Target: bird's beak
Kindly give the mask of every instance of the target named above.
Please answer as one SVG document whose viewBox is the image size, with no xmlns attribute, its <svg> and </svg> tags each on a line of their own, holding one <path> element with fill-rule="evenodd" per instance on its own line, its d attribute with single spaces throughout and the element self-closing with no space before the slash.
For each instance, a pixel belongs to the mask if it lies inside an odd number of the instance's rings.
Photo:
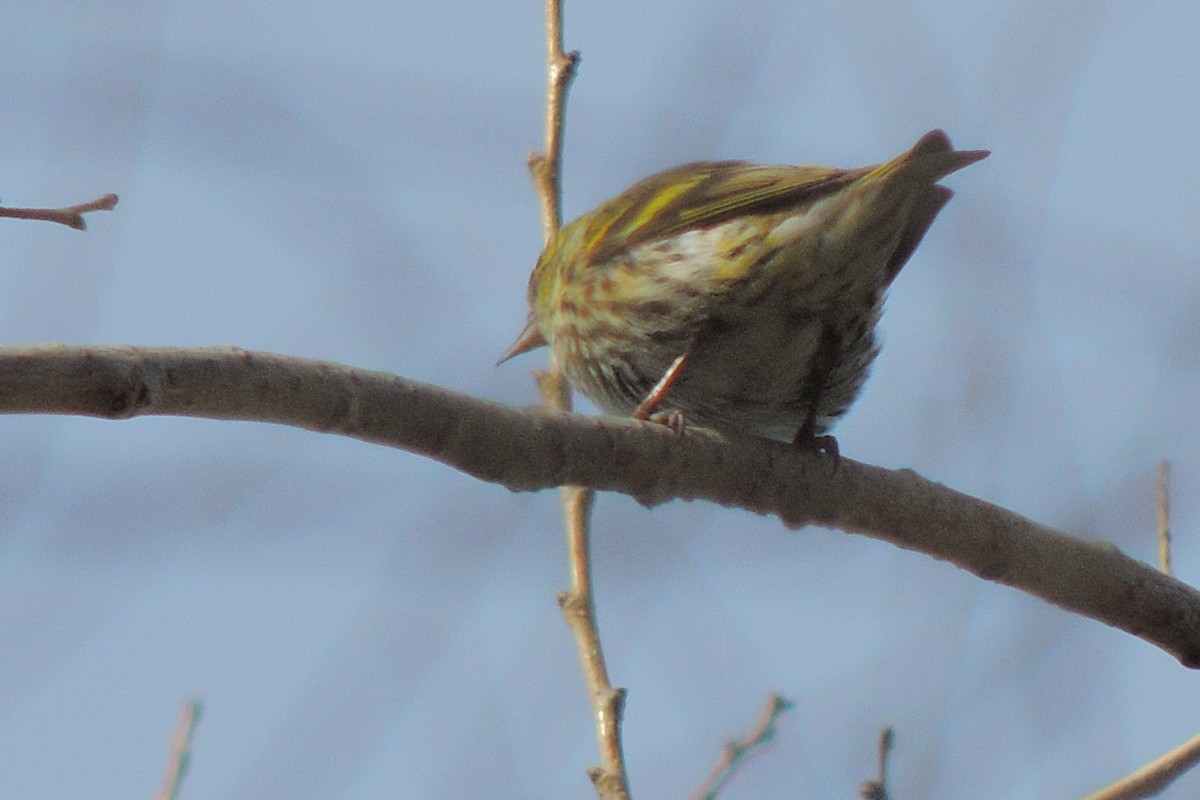
<svg viewBox="0 0 1200 800">
<path fill-rule="evenodd" d="M 531 318 L 515 342 L 499 360 L 498 365 L 516 356 L 534 349 L 547 345 L 547 342 L 535 321 Z"/>
</svg>

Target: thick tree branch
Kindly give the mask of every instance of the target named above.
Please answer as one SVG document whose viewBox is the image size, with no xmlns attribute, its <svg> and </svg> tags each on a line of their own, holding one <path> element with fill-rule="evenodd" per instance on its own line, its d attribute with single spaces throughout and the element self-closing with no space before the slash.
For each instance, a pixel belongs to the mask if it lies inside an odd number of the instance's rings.
<svg viewBox="0 0 1200 800">
<path fill-rule="evenodd" d="M 623 419 L 587 417 L 538 409 L 515 409 L 391 375 L 322 362 L 228 348 L 202 349 L 42 346 L 0 349 L 0 413 L 67 413 L 121 419 L 144 415 L 174 415 L 273 422 L 384 444 L 428 456 L 481 479 L 522 491 L 572 484 L 626 493 L 649 505 L 673 498 L 702 499 L 779 517 L 787 526 L 819 525 L 863 534 L 946 560 L 987 579 L 1006 584 L 1135 635 L 1163 649 L 1191 668 L 1200 667 L 1200 591 L 1125 555 L 1110 544 L 1078 540 L 904 470 L 888 470 L 842 458 L 836 471 L 830 459 L 781 444 L 750 438 L 726 438 L 694 428 L 681 436 L 662 426 Z"/>
</svg>

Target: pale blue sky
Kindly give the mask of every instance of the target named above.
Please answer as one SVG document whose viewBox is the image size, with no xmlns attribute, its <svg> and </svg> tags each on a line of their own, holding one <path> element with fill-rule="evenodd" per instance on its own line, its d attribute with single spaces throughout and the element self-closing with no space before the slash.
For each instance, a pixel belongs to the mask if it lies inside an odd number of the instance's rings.
<svg viewBox="0 0 1200 800">
<path fill-rule="evenodd" d="M 919 473 L 1082 536 L 1113 541 L 1135 557 L 1154 557 L 1154 471 L 1162 456 L 1175 463 L 1176 571 L 1200 581 L 1200 434 L 1196 421 L 1200 382 L 1200 65 L 1197 3 L 568 2 L 566 43 L 584 54 L 569 106 L 564 211 L 571 218 L 652 171 L 699 157 L 859 166 L 893 157 L 934 126 L 993 157 L 947 179 L 957 194 L 895 285 L 882 325 L 885 347 L 862 398 L 837 431 L 846 456 Z M 158 788 L 178 707 L 195 694 L 207 704 L 183 798 L 586 797 L 595 745 L 573 646 L 553 601 L 566 579 L 556 494 L 514 495 L 405 453 L 278 427 L 165 418 L 122 422 L 46 417 L 0 418 L 0 797 L 148 797 Z M 0 198 L 12 205 L 59 205 L 118 191 L 120 208 L 92 218 L 89 233 L 11 220 L 0 225 L 0 340 L 9 343 L 234 344 L 382 369 L 512 404 L 533 404 L 535 356 L 493 367 L 523 323 L 525 280 L 539 249 L 540 224 L 524 156 L 540 145 L 544 78 L 541 3 L 128 2 L 15 5 L 0 28 Z M 683 797 L 706 774 L 725 739 L 750 725 L 771 690 L 796 701 L 774 745 L 729 788 L 726 798 L 847 797 L 873 772 L 876 732 L 890 722 L 898 732 L 891 777 L 898 798 L 1080 797 L 1197 732 L 1200 679 L 1145 643 L 924 557 L 833 531 L 786 532 L 777 522 L 692 502 L 644 510 L 625 497 L 601 496 L 597 509 L 596 592 L 614 680 L 629 689 L 626 745 L 637 795 Z M 1200 777 L 1188 777 L 1164 798 L 1195 797 Z"/>
</svg>

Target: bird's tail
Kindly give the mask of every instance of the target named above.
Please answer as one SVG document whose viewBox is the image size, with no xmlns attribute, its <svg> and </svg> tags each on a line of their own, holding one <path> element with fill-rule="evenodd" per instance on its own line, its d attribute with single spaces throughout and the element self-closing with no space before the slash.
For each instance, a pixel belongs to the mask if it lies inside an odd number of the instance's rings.
<svg viewBox="0 0 1200 800">
<path fill-rule="evenodd" d="M 903 171 L 909 178 L 932 184 L 949 174 L 987 157 L 991 151 L 983 150 L 955 150 L 949 138 L 944 131 L 937 129 L 926 134 L 908 151 L 893 159 L 870 170 L 863 178 L 868 181 L 878 180 Z"/>
</svg>

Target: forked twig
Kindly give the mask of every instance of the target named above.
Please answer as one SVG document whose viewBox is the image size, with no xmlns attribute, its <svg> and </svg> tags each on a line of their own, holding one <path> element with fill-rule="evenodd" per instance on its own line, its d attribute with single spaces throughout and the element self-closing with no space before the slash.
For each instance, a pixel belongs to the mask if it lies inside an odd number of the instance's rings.
<svg viewBox="0 0 1200 800">
<path fill-rule="evenodd" d="M 52 209 L 36 208 L 10 208 L 0 207 L 0 217 L 57 222 L 78 230 L 86 230 L 86 222 L 82 214 L 94 211 L 110 210 L 115 207 L 119 199 L 116 194 L 109 193 L 88 202 L 66 207 Z"/>
</svg>

